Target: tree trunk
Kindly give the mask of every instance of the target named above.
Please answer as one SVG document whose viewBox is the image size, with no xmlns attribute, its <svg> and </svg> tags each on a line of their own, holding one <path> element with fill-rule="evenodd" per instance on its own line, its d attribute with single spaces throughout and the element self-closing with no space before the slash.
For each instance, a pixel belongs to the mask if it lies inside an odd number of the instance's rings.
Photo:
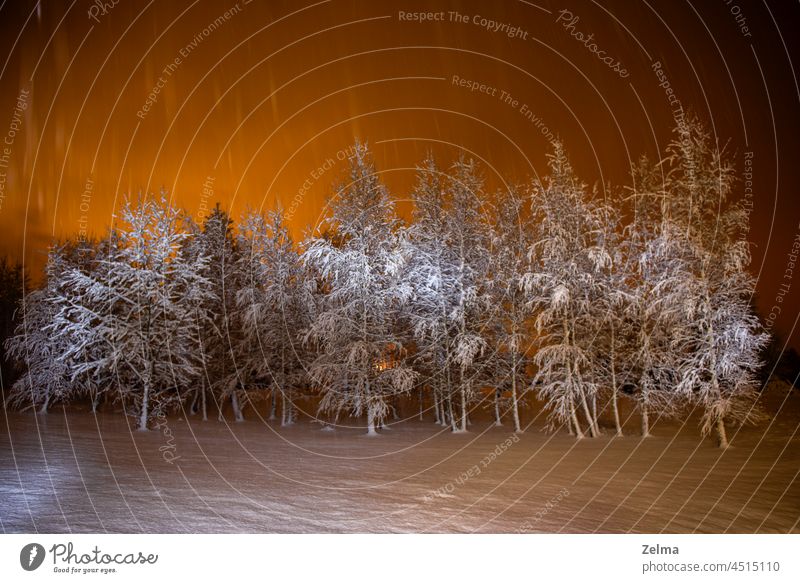
<svg viewBox="0 0 800 583">
<path fill-rule="evenodd" d="M 514 358 L 514 366 L 512 372 L 512 406 L 514 429 L 515 433 L 522 433 L 519 415 L 517 390 L 516 356 Z"/>
<path fill-rule="evenodd" d="M 502 426 L 502 423 L 500 415 L 500 407 L 499 403 L 500 397 L 499 398 L 500 393 L 500 389 L 496 389 L 495 392 L 494 406 L 495 414 L 495 426 Z"/>
<path fill-rule="evenodd" d="M 581 389 L 581 407 L 589 425 L 589 434 L 592 438 L 597 437 L 595 426 L 595 421 L 590 412 L 585 394 Z"/>
<path fill-rule="evenodd" d="M 615 341 L 616 337 L 615 332 L 615 328 L 612 322 L 611 329 L 611 353 L 610 358 L 612 394 L 612 408 L 614 417 L 616 433 L 616 437 L 622 437 L 623 433 L 620 421 L 619 415 L 617 397 L 618 399 L 618 390 L 616 376 L 616 368 L 615 364 L 616 360 Z"/>
<path fill-rule="evenodd" d="M 615 383 L 612 389 L 612 408 L 614 417 L 616 432 L 616 437 L 622 437 L 623 433 L 620 421 L 617 399 L 617 391 Z"/>
<path fill-rule="evenodd" d="M 44 402 L 38 412 L 41 414 L 47 414 L 50 400 L 50 391 L 48 390 L 46 394 L 46 397 Z"/>
<path fill-rule="evenodd" d="M 94 395 L 92 401 L 92 412 L 93 414 L 97 412 L 98 404 L 99 406 L 100 397 L 100 393 L 98 390 Z"/>
<path fill-rule="evenodd" d="M 460 432 L 467 432 L 467 410 L 466 389 L 463 382 L 463 373 L 462 375 L 462 380 L 460 389 L 461 407 L 461 423 Z"/>
<path fill-rule="evenodd" d="M 378 435 L 376 428 L 376 421 L 373 409 L 369 404 L 367 407 L 367 435 L 374 436 Z"/>
<path fill-rule="evenodd" d="M 642 427 L 642 437 L 650 437 L 649 424 L 649 420 L 646 402 L 642 402 L 641 407 L 640 405 L 642 420 L 641 419 Z"/>
<path fill-rule="evenodd" d="M 419 421 L 423 421 L 423 390 L 424 389 L 420 388 L 419 393 L 419 418 L 418 416 Z"/>
<path fill-rule="evenodd" d="M 727 438 L 725 426 L 723 417 L 721 415 L 717 420 L 717 429 L 719 440 L 719 447 L 722 449 L 726 449 L 730 446 Z"/>
<path fill-rule="evenodd" d="M 286 425 L 293 425 L 295 421 L 294 410 L 294 405 L 292 400 L 288 394 L 285 399 L 284 405 L 286 410 Z"/>
<path fill-rule="evenodd" d="M 193 397 L 188 410 L 190 416 L 191 415 L 195 415 L 197 411 L 197 404 L 199 397 L 199 392 L 196 391 L 193 395 Z"/>
<path fill-rule="evenodd" d="M 204 382 L 201 386 L 201 396 L 202 418 L 203 422 L 208 420 L 207 411 L 207 404 L 205 387 Z"/>
<path fill-rule="evenodd" d="M 231 401 L 235 419 L 236 422 L 243 422 L 244 419 L 236 391 L 231 392 Z"/>
<path fill-rule="evenodd" d="M 271 392 L 271 404 L 270 409 L 269 420 L 275 420 L 276 418 L 277 397 L 275 388 L 273 388 Z"/>
<path fill-rule="evenodd" d="M 146 380 L 144 383 L 144 390 L 142 406 L 140 414 L 139 429 L 141 431 L 145 431 L 148 429 L 147 425 L 148 417 L 148 413 L 150 390 L 150 383 Z"/>
<path fill-rule="evenodd" d="M 452 431 L 455 432 L 458 430 L 457 424 L 454 413 L 453 408 L 452 400 L 452 396 L 448 394 L 447 400 L 448 404 L 448 415 Z"/>
<path fill-rule="evenodd" d="M 581 430 L 575 409 L 576 408 L 572 407 L 571 412 L 571 417 L 577 439 L 583 439 L 584 437 L 583 431 Z"/>
</svg>

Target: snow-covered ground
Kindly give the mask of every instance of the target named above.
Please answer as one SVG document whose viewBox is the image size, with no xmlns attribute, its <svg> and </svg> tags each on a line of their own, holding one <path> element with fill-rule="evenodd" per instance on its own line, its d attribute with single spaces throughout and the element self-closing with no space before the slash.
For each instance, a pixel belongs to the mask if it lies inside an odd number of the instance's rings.
<svg viewBox="0 0 800 583">
<path fill-rule="evenodd" d="M 517 441 L 507 427 L 494 427 L 479 414 L 467 434 L 453 434 L 429 422 L 410 420 L 393 426 L 378 437 L 366 437 L 361 430 L 342 428 L 328 432 L 302 418 L 294 427 L 282 428 L 259 420 L 252 411 L 244 424 L 166 418 L 146 433 L 130 430 L 122 415 L 54 410 L 46 416 L 6 412 L 0 431 L 0 516 L 3 532 L 603 532 L 800 532 L 800 439 L 797 432 L 800 415 L 800 395 L 777 384 L 768 396 L 769 409 L 780 412 L 769 424 L 732 433 L 734 447 L 724 451 L 698 435 L 697 418 L 653 424 L 654 437 L 644 440 L 635 436 L 638 419 L 629 414 L 625 437 L 575 440 L 563 431 L 552 435 L 541 432 L 542 419 L 527 411 L 526 418 L 534 423 Z"/>
</svg>

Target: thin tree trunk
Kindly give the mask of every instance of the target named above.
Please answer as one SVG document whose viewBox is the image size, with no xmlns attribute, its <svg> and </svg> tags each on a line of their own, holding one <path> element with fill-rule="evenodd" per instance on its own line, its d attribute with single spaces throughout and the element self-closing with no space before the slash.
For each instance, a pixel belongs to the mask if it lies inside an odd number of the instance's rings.
<svg viewBox="0 0 800 583">
<path fill-rule="evenodd" d="M 581 429 L 576 412 L 574 406 L 571 409 L 571 417 L 577 439 L 583 439 L 584 437 L 583 431 Z"/>
<path fill-rule="evenodd" d="M 499 401 L 500 389 L 495 389 L 494 409 L 495 411 L 495 426 L 502 426 L 502 423 L 500 415 L 500 408 Z"/>
<path fill-rule="evenodd" d="M 589 425 L 589 435 L 592 437 L 597 437 L 595 426 L 595 421 L 590 412 L 585 394 L 582 389 L 580 392 L 581 396 L 581 407 Z"/>
<path fill-rule="evenodd" d="M 189 407 L 189 415 L 195 415 L 197 411 L 196 406 L 197 408 L 197 404 L 199 397 L 199 392 L 196 391 L 193 395 L 193 397 Z"/>
<path fill-rule="evenodd" d="M 47 414 L 50 400 L 50 393 L 49 389 L 48 389 L 45 400 L 38 412 L 41 414 Z"/>
<path fill-rule="evenodd" d="M 419 421 L 423 421 L 423 390 L 424 389 L 420 388 L 419 393 L 419 418 L 418 416 Z"/>
<path fill-rule="evenodd" d="M 205 386 L 204 382 L 201 386 L 201 396 L 202 418 L 203 422 L 208 420 L 207 411 L 207 403 Z"/>
<path fill-rule="evenodd" d="M 519 412 L 518 399 L 515 378 L 512 382 L 512 406 L 514 429 L 515 433 L 522 433 L 523 431 L 521 427 Z"/>
<path fill-rule="evenodd" d="M 512 371 L 512 406 L 514 429 L 515 433 L 522 433 L 519 415 L 517 389 L 516 358 L 516 354 L 514 354 L 513 359 L 514 365 Z"/>
<path fill-rule="evenodd" d="M 723 417 L 721 415 L 717 420 L 717 429 L 719 440 L 719 447 L 722 449 L 726 449 L 730 446 L 727 438 L 725 426 Z"/>
<path fill-rule="evenodd" d="M 463 372 L 462 374 L 460 391 L 461 405 L 461 426 L 460 431 L 465 432 L 467 431 L 467 411 L 466 390 L 463 381 Z"/>
<path fill-rule="evenodd" d="M 150 390 L 150 383 L 146 380 L 144 383 L 144 390 L 142 406 L 140 414 L 139 429 L 141 431 L 145 431 L 148 429 L 147 425 L 148 417 L 148 413 Z"/>
<path fill-rule="evenodd" d="M 235 419 L 236 422 L 243 422 L 244 419 L 236 391 L 231 392 L 231 401 Z"/>
<path fill-rule="evenodd" d="M 611 327 L 611 354 L 610 363 L 611 367 L 612 401 L 612 407 L 614 418 L 616 433 L 616 437 L 622 437 L 623 433 L 620 421 L 617 398 L 618 398 L 618 392 L 616 376 L 616 371 L 615 330 L 613 324 Z"/>
<path fill-rule="evenodd" d="M 378 435 L 376 429 L 376 421 L 374 413 L 372 407 L 368 405 L 367 410 L 368 425 L 367 430 L 367 435 L 373 436 Z"/>
<path fill-rule="evenodd" d="M 270 409 L 269 420 L 276 420 L 276 406 L 277 397 L 276 390 L 274 387 L 271 392 L 271 404 Z"/>
<path fill-rule="evenodd" d="M 640 406 L 641 412 L 641 424 L 642 430 L 641 428 L 642 437 L 650 437 L 649 420 L 647 406 L 646 402 L 642 402 Z"/>
<path fill-rule="evenodd" d="M 284 392 L 282 399 L 282 418 L 281 422 L 282 426 L 288 426 L 293 424 L 293 406 L 292 402 Z"/>
<path fill-rule="evenodd" d="M 448 404 L 448 415 L 452 432 L 456 432 L 458 429 L 453 409 L 452 399 L 451 395 L 448 394 L 447 400 Z"/>
<path fill-rule="evenodd" d="M 617 399 L 617 392 L 616 385 L 615 382 L 612 388 L 612 408 L 614 417 L 616 432 L 616 437 L 622 437 L 623 433 L 620 421 Z"/>
</svg>

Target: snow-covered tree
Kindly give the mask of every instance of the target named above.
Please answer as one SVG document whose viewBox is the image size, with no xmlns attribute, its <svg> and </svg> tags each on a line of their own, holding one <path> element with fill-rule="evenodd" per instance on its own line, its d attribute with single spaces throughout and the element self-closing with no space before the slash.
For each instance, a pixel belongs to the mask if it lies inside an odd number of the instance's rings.
<svg viewBox="0 0 800 583">
<path fill-rule="evenodd" d="M 313 292 L 315 283 L 302 263 L 284 221 L 282 212 L 269 212 L 267 217 L 251 212 L 243 219 L 239 243 L 240 254 L 236 297 L 238 318 L 242 327 L 241 344 L 236 356 L 240 366 L 251 379 L 260 379 L 268 384 L 273 395 L 270 418 L 274 418 L 277 396 L 281 401 L 281 425 L 288 425 L 294 422 L 294 401 L 304 386 L 306 379 L 305 364 L 307 357 L 302 336 L 311 323 L 315 312 Z"/>
<path fill-rule="evenodd" d="M 702 431 L 704 435 L 716 430 L 721 448 L 729 446 L 724 421 L 741 423 L 756 422 L 764 416 L 757 404 L 757 371 L 761 364 L 759 356 L 769 339 L 749 304 L 755 290 L 754 280 L 747 271 L 750 261 L 749 245 L 746 239 L 748 215 L 744 207 L 731 199 L 736 170 L 722 150 L 714 144 L 702 124 L 691 117 L 684 126 L 676 130 L 676 137 L 668 148 L 666 190 L 669 194 L 669 216 L 688 248 L 689 277 L 685 283 L 684 322 L 678 339 L 683 350 L 678 388 L 679 393 L 694 399 L 703 407 Z"/>
<path fill-rule="evenodd" d="M 492 370 L 496 386 L 494 407 L 496 424 L 501 425 L 501 407 L 500 395 L 504 388 L 510 390 L 509 408 L 515 432 L 521 432 L 519 412 L 521 395 L 525 392 L 525 380 L 531 336 L 529 325 L 531 314 L 531 304 L 527 300 L 523 283 L 525 274 L 529 272 L 528 265 L 528 253 L 531 243 L 531 231 L 530 218 L 524 207 L 525 199 L 512 188 L 497 194 L 492 261 L 491 266 L 492 283 L 490 292 L 493 300 L 492 316 L 496 351 Z"/>
<path fill-rule="evenodd" d="M 309 241 L 303 255 L 304 261 L 319 272 L 327 289 L 323 307 L 310 328 L 307 339 L 318 347 L 319 355 L 310 367 L 311 376 L 322 392 L 321 410 L 329 412 L 350 411 L 354 416 L 366 413 L 368 434 L 373 434 L 389 411 L 389 400 L 411 390 L 417 375 L 406 363 L 406 349 L 394 332 L 398 312 L 410 294 L 409 286 L 401 280 L 405 259 L 402 243 L 403 229 L 395 213 L 395 204 L 377 174 L 366 146 L 356 143 L 351 159 L 348 180 L 338 188 L 328 223 L 336 236 L 314 238 Z"/>
<path fill-rule="evenodd" d="M 71 372 L 61 357 L 65 350 L 64 339 L 53 333 L 52 327 L 56 310 L 56 301 L 62 293 L 63 273 L 68 268 L 66 243 L 55 244 L 49 249 L 43 286 L 25 295 L 20 305 L 15 332 L 5 343 L 8 356 L 23 365 L 24 372 L 11 388 L 7 401 L 10 406 L 22 409 L 39 407 L 39 412 L 46 413 L 53 402 L 70 399 L 73 386 L 70 380 Z"/>
<path fill-rule="evenodd" d="M 458 369 L 458 386 L 460 421 L 459 431 L 467 431 L 468 419 L 468 406 L 478 393 L 476 384 L 485 372 L 485 358 L 491 334 L 489 323 L 492 307 L 492 299 L 488 290 L 487 279 L 489 274 L 492 236 L 489 214 L 484 206 L 486 195 L 474 161 L 461 158 L 452 167 L 446 178 L 447 220 L 444 242 L 448 247 L 456 268 L 454 286 L 455 304 L 449 315 L 456 329 L 451 349 L 454 362 Z"/>
<path fill-rule="evenodd" d="M 7 257 L 1 257 L 0 262 L 0 376 L 0 383 L 3 393 L 7 391 L 8 383 L 13 383 L 19 371 L 5 349 L 5 343 L 7 339 L 14 335 L 15 329 L 18 323 L 16 316 L 25 291 L 29 289 L 30 283 L 21 264 L 10 261 Z"/>
<path fill-rule="evenodd" d="M 72 299 L 61 306 L 55 320 L 68 342 L 67 349 L 61 358 L 68 360 L 79 354 L 84 359 L 81 364 L 73 366 L 73 376 L 111 372 L 119 383 L 119 394 L 124 403 L 133 404 L 141 430 L 146 430 L 149 417 L 182 400 L 181 391 L 199 376 L 200 369 L 198 308 L 209 295 L 209 282 L 200 275 L 207 260 L 203 257 L 187 258 L 184 245 L 187 235 L 180 212 L 168 204 L 162 192 L 161 200 L 147 199 L 125 204 L 115 231 L 117 243 L 89 274 L 73 267 L 64 274 L 65 285 L 72 291 Z M 100 347 L 104 350 L 86 350 L 90 347 Z"/>
<path fill-rule="evenodd" d="M 440 171 L 432 157 L 428 157 L 417 171 L 417 182 L 412 195 L 414 206 L 411 225 L 408 230 L 409 237 L 405 240 L 408 260 L 402 277 L 412 288 L 413 297 L 404 314 L 408 318 L 417 350 L 414 355 L 414 366 L 423 376 L 422 383 L 430 389 L 436 420 L 440 425 L 450 425 L 453 430 L 457 430 L 457 419 L 453 409 L 455 366 L 453 343 L 458 331 L 452 315 L 457 306 L 458 296 L 457 282 L 458 264 L 446 239 L 449 228 L 448 212 L 446 208 L 444 172 Z"/>
<path fill-rule="evenodd" d="M 203 419 L 207 419 L 207 391 L 217 402 L 218 418 L 222 418 L 224 404 L 229 398 L 236 422 L 244 421 L 241 402 L 248 397 L 232 347 L 238 344 L 242 334 L 241 323 L 236 320 L 236 272 L 238 257 L 233 231 L 233 224 L 227 213 L 218 204 L 204 220 L 202 227 L 189 244 L 189 255 L 197 260 L 205 257 L 200 275 L 208 281 L 207 296 L 201 307 L 201 313 L 207 317 L 206 325 L 200 327 L 201 345 L 198 349 L 203 357 L 203 374 L 198 380 Z"/>
<path fill-rule="evenodd" d="M 591 345 L 595 340 L 602 318 L 597 304 L 602 280 L 601 272 L 611 267 L 611 259 L 602 236 L 602 208 L 587 193 L 587 188 L 576 176 L 561 144 L 557 143 L 549 157 L 550 177 L 534 184 L 532 189 L 533 241 L 529 251 L 531 270 L 522 280 L 531 307 L 534 311 L 538 346 L 534 361 L 538 369 L 533 384 L 551 412 L 551 424 L 566 424 L 579 438 L 585 436 L 577 412 L 582 411 L 590 436 L 598 436 L 599 426 L 590 406 L 598 390 L 598 383 L 591 366 Z"/>
</svg>

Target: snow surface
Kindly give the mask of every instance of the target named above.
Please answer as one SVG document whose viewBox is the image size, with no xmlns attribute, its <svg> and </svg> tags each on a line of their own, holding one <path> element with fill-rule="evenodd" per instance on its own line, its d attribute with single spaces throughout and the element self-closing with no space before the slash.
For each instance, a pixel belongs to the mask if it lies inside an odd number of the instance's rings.
<svg viewBox="0 0 800 583">
<path fill-rule="evenodd" d="M 699 414 L 677 423 L 654 419 L 651 439 L 637 438 L 638 420 L 626 402 L 622 408 L 627 437 L 615 440 L 609 427 L 599 439 L 576 440 L 565 432 L 542 433 L 543 416 L 526 410 L 522 425 L 533 423 L 517 442 L 508 427 L 493 427 L 489 414 L 477 413 L 468 433 L 455 434 L 428 421 L 407 420 L 390 426 L 378 437 L 365 436 L 363 427 L 326 431 L 306 417 L 287 429 L 260 420 L 251 408 L 244 424 L 163 417 L 149 432 L 139 432 L 120 414 L 55 409 L 48 415 L 6 412 L 0 426 L 0 520 L 3 532 L 277 532 L 281 533 L 376 532 L 800 532 L 800 443 L 797 432 L 800 415 L 800 394 L 776 383 L 766 396 L 768 411 L 779 412 L 771 423 L 730 433 L 733 447 L 723 451 L 698 434 Z"/>
</svg>

